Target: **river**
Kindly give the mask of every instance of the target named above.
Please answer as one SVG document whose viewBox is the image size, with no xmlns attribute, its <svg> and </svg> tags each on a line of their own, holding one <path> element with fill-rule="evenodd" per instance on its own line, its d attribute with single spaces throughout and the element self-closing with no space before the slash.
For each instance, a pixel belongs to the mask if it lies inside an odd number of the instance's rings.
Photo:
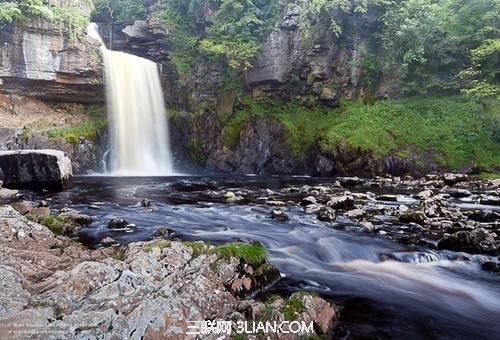
<svg viewBox="0 0 500 340">
<path fill-rule="evenodd" d="M 225 242 L 257 240 L 269 251 L 269 260 L 282 274 L 283 278 L 263 295 L 279 292 L 285 294 L 300 290 L 314 291 L 344 309 L 337 331 L 339 338 L 350 339 L 368 338 L 393 339 L 404 338 L 421 339 L 497 339 L 500 335 L 500 277 L 481 269 L 481 262 L 491 257 L 483 255 L 469 255 L 464 258 L 458 253 L 402 244 L 381 233 L 363 231 L 357 222 L 340 216 L 333 222 L 323 222 L 299 204 L 312 186 L 325 187 L 331 186 L 335 179 L 302 177 L 218 176 L 178 176 L 145 178 L 85 176 L 74 178 L 72 188 L 58 193 L 38 193 L 34 199 L 47 200 L 52 210 L 71 207 L 93 217 L 93 223 L 80 230 L 78 240 L 92 247 L 97 247 L 104 237 L 109 236 L 121 244 L 150 239 L 160 228 L 170 228 L 174 233 L 169 237 L 187 240 L 203 240 L 217 245 Z M 376 188 L 379 193 L 400 194 L 399 204 L 410 206 L 419 203 L 410 197 L 416 189 L 409 187 L 387 189 Z M 276 208 L 266 203 L 271 199 L 289 203 L 283 209 L 289 217 L 285 222 L 271 217 L 271 211 Z M 107 224 L 113 218 L 124 218 L 129 224 L 128 228 L 121 230 L 108 229 Z M 390 227 L 391 219 L 378 216 L 372 223 Z M 363 186 L 348 189 L 351 192 L 365 193 L 373 188 Z M 223 195 L 230 190 L 240 199 L 228 201 Z M 144 207 L 140 202 L 146 198 L 152 203 Z M 395 202 L 381 202 L 390 206 Z"/>
</svg>

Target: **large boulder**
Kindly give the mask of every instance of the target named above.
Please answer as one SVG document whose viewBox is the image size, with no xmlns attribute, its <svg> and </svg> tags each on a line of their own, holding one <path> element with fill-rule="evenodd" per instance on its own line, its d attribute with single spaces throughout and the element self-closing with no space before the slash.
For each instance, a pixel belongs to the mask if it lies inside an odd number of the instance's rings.
<svg viewBox="0 0 500 340">
<path fill-rule="evenodd" d="M 64 189 L 70 182 L 72 178 L 72 165 L 70 160 L 62 151 L 46 149 L 44 150 L 20 150 L 0 151 L 0 178 L 3 182 L 3 187 L 14 189 L 37 189 L 60 190 Z"/>
</svg>

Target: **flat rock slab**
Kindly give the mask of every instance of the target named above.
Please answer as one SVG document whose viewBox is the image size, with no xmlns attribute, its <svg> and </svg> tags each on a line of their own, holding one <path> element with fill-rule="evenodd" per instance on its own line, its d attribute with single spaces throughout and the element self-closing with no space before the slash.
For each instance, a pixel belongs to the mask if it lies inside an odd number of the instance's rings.
<svg viewBox="0 0 500 340">
<path fill-rule="evenodd" d="M 45 149 L 41 150 L 20 150 L 0 151 L 0 178 L 3 182 L 3 187 L 13 189 L 26 189 L 37 190 L 41 189 L 54 190 L 61 190 L 67 187 L 71 181 L 72 177 L 72 167 L 71 160 L 66 156 L 64 152 L 58 150 Z"/>
</svg>

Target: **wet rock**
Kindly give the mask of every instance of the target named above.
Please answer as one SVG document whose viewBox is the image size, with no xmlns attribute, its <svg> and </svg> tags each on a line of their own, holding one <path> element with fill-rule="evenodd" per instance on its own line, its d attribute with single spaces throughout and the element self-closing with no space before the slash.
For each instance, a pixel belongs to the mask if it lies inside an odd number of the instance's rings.
<svg viewBox="0 0 500 340">
<path fill-rule="evenodd" d="M 460 231 L 454 234 L 445 236 L 439 240 L 437 246 L 440 250 L 444 249 L 456 251 L 461 251 L 473 254 L 478 254 L 482 252 L 482 248 L 480 244 L 476 239 L 471 232 L 467 231 Z"/>
<path fill-rule="evenodd" d="M 271 217 L 280 221 L 285 221 L 289 219 L 289 217 L 283 210 L 279 209 L 273 209 L 271 213 Z"/>
<path fill-rule="evenodd" d="M 286 204 L 286 202 L 274 200 L 269 200 L 265 202 L 267 203 L 265 204 L 272 206 L 285 206 Z"/>
<path fill-rule="evenodd" d="M 475 210 L 469 213 L 467 217 L 472 220 L 480 222 L 491 222 L 500 221 L 500 213 L 498 213 L 488 209 L 484 209 L 486 210 Z"/>
<path fill-rule="evenodd" d="M 453 185 L 460 182 L 464 182 L 468 180 L 468 178 L 469 178 L 467 174 L 459 174 L 449 173 L 445 173 L 442 177 L 443 180 L 446 185 Z"/>
<path fill-rule="evenodd" d="M 228 291 L 236 297 L 241 298 L 252 296 L 266 287 L 277 281 L 280 277 L 280 273 L 266 261 L 256 266 L 241 261 L 236 267 L 236 269 L 229 279 L 225 280 L 224 285 Z"/>
<path fill-rule="evenodd" d="M 112 218 L 108 223 L 107 227 L 111 229 L 123 229 L 127 227 L 128 226 L 128 222 L 123 219 L 118 219 Z"/>
<path fill-rule="evenodd" d="M 172 229 L 167 227 L 163 227 L 165 228 L 160 228 L 155 231 L 153 235 L 153 237 L 169 237 L 175 233 L 176 232 Z"/>
<path fill-rule="evenodd" d="M 376 198 L 376 200 L 383 201 L 393 202 L 397 202 L 398 200 L 398 195 L 389 194 L 386 194 L 382 195 L 378 195 Z"/>
<path fill-rule="evenodd" d="M 367 214 L 365 210 L 357 208 L 357 209 L 350 210 L 344 213 L 344 216 L 349 218 L 352 219 L 359 219 L 363 218 Z"/>
<path fill-rule="evenodd" d="M 301 206 L 305 206 L 313 204 L 316 204 L 316 198 L 313 196 L 309 196 L 302 199 L 302 201 L 300 203 Z"/>
<path fill-rule="evenodd" d="M 58 216 L 64 218 L 66 218 L 75 222 L 81 226 L 85 226 L 89 225 L 92 221 L 92 217 L 88 215 L 84 214 L 81 213 L 73 209 L 67 208 L 62 208 Z"/>
<path fill-rule="evenodd" d="M 343 187 L 354 187 L 362 182 L 363 181 L 359 179 L 361 178 L 355 177 L 343 177 L 339 179 L 340 183 Z"/>
<path fill-rule="evenodd" d="M 331 208 L 336 209 L 350 210 L 355 208 L 355 202 L 353 196 L 345 195 L 347 196 L 338 196 L 330 198 L 326 205 Z"/>
<path fill-rule="evenodd" d="M 112 238 L 110 237 L 105 237 L 99 242 L 102 246 L 107 247 L 109 247 L 118 244 L 118 242 Z"/>
<path fill-rule="evenodd" d="M 500 274 L 500 263 L 492 261 L 487 261 L 483 263 L 482 262 L 481 266 L 484 270 L 488 271 L 494 274 Z"/>
<path fill-rule="evenodd" d="M 419 193 L 413 195 L 414 198 L 422 200 L 427 199 L 433 196 L 434 194 L 435 193 L 431 190 L 425 190 L 418 192 Z"/>
<path fill-rule="evenodd" d="M 500 206 L 500 197 L 496 196 L 489 196 L 485 197 L 482 197 L 479 201 L 480 204 L 496 206 Z"/>
<path fill-rule="evenodd" d="M 471 196 L 472 194 L 469 190 L 460 188 L 450 188 L 446 190 L 446 194 L 447 193 L 451 196 L 457 198 L 462 198 Z"/>
<path fill-rule="evenodd" d="M 411 222 L 423 225 L 426 223 L 426 218 L 427 218 L 424 212 L 420 211 L 407 211 L 409 212 L 405 212 L 399 216 L 399 221 L 403 223 L 411 223 Z"/>
<path fill-rule="evenodd" d="M 319 210 L 317 217 L 319 220 L 329 222 L 334 222 L 336 219 L 336 215 L 335 210 L 329 207 L 324 207 Z"/>
<path fill-rule="evenodd" d="M 140 202 L 140 205 L 143 207 L 150 207 L 151 205 L 150 199 L 149 201 L 147 198 L 143 198 Z"/>
</svg>

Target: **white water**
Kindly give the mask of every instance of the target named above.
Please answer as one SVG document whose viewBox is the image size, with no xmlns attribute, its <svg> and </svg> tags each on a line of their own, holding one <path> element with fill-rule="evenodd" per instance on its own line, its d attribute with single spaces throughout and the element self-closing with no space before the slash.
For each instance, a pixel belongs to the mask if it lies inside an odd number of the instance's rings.
<svg viewBox="0 0 500 340">
<path fill-rule="evenodd" d="M 173 169 L 170 152 L 168 129 L 166 118 L 166 110 L 156 63 L 149 60 L 122 52 L 109 50 L 102 41 L 99 35 L 95 24 L 90 25 L 88 31 L 90 36 L 100 41 L 105 68 L 107 103 L 110 120 L 110 130 L 112 149 L 111 163 L 107 165 L 112 175 L 131 176 L 161 176 L 173 174 Z"/>
</svg>

